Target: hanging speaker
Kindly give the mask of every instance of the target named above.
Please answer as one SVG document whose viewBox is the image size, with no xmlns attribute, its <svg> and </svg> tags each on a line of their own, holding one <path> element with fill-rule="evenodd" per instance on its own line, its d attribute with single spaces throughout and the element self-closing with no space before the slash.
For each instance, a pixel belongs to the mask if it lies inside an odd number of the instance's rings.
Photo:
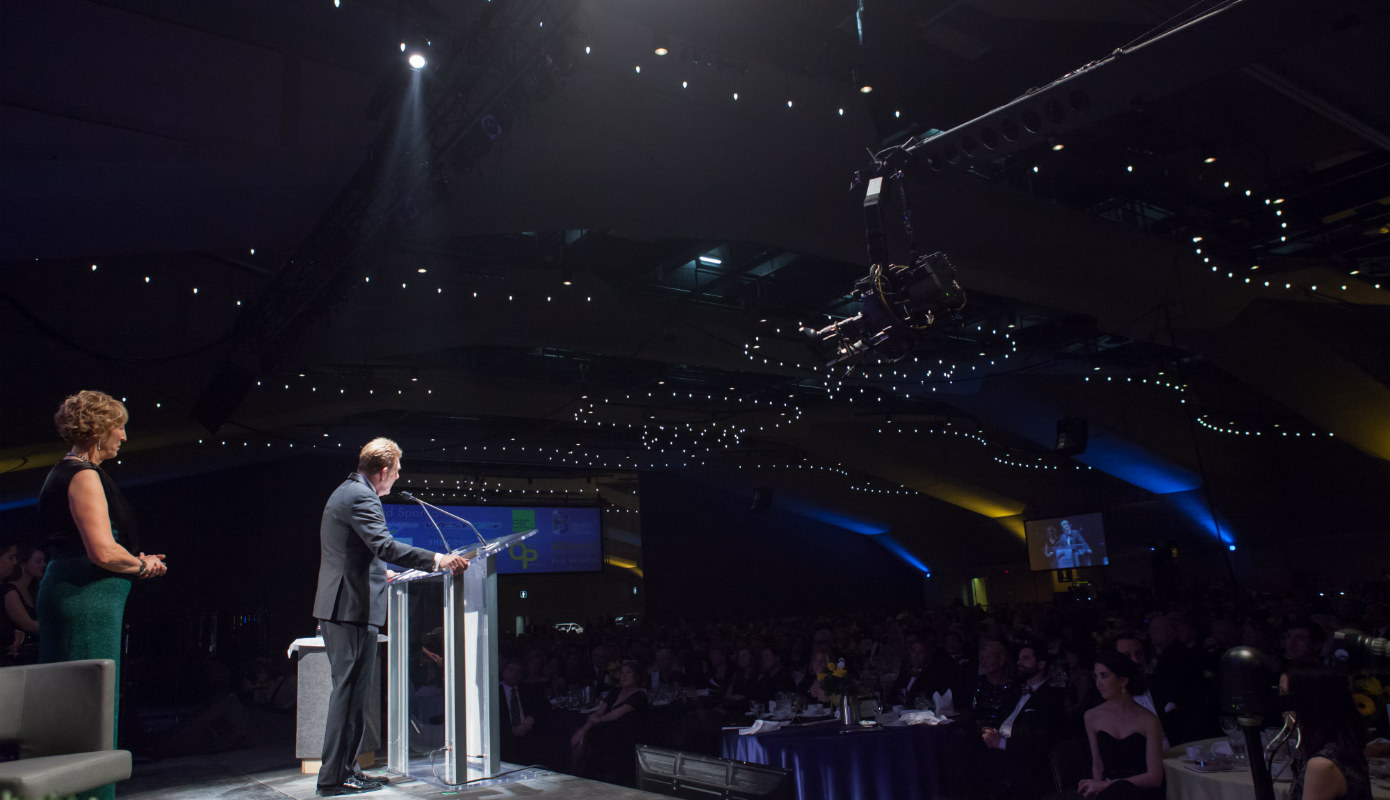
<svg viewBox="0 0 1390 800">
<path fill-rule="evenodd" d="M 1078 455 L 1084 453 L 1087 447 L 1088 433 L 1087 420 L 1083 417 L 1070 417 L 1060 419 L 1057 424 L 1056 452 L 1063 455 Z"/>
</svg>

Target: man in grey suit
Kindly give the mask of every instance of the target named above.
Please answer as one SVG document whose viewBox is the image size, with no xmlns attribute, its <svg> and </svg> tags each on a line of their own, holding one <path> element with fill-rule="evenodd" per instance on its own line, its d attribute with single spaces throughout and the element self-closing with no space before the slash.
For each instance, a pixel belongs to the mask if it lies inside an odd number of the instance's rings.
<svg viewBox="0 0 1390 800">
<path fill-rule="evenodd" d="M 383 784 L 362 774 L 355 762 L 366 728 L 366 699 L 377 652 L 377 636 L 386 619 L 386 562 L 423 570 L 447 569 L 459 574 L 469 567 L 467 559 L 398 543 L 386 527 L 380 497 L 388 494 L 399 475 L 402 452 L 396 442 L 377 437 L 362 448 L 357 468 L 329 497 L 321 521 L 321 561 L 313 614 L 320 621 L 332 679 L 324 739 L 322 765 L 317 782 L 318 796 L 337 796 L 378 790 Z"/>
</svg>

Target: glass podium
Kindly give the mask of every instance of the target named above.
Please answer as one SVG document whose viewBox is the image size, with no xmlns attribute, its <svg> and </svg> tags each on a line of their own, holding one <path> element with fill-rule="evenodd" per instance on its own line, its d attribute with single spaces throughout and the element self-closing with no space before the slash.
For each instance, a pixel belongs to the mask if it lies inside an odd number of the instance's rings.
<svg viewBox="0 0 1390 800">
<path fill-rule="evenodd" d="M 397 574 L 388 584 L 388 679 L 387 768 L 393 772 L 431 783 L 453 785 L 492 777 L 500 771 L 500 715 L 499 692 L 496 554 L 536 533 L 534 529 L 463 547 L 451 551 L 470 559 L 470 567 L 461 575 L 410 570 Z"/>
</svg>

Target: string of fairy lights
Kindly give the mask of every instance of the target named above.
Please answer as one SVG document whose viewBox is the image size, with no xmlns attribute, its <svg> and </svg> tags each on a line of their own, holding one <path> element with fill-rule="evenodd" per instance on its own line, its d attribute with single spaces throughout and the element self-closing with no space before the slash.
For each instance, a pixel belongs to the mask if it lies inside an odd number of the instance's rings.
<svg viewBox="0 0 1390 800">
<path fill-rule="evenodd" d="M 790 461 L 786 462 L 770 460 L 764 462 L 735 464 L 736 470 L 821 472 L 847 479 L 851 478 L 850 472 L 843 465 L 820 464 L 804 459 L 800 461 Z M 848 490 L 855 492 L 882 495 L 901 495 L 922 496 L 922 493 L 900 484 L 893 487 L 878 487 L 852 481 L 848 482 Z"/>
<path fill-rule="evenodd" d="M 1272 289 L 1278 291 L 1289 291 L 1296 290 L 1319 293 L 1319 284 L 1304 284 L 1275 279 L 1261 279 L 1261 264 L 1252 264 L 1247 268 L 1238 268 L 1214 262 L 1213 258 L 1219 258 L 1203 235 L 1191 236 L 1191 244 L 1195 254 L 1201 258 L 1203 263 L 1210 266 L 1211 273 L 1236 281 L 1256 289 Z M 1382 290 L 1382 283 L 1365 279 L 1360 269 L 1353 268 L 1348 271 L 1349 282 L 1337 281 L 1330 286 L 1324 284 L 1321 291 L 1324 295 L 1334 297 L 1339 293 L 1350 291 L 1352 281 L 1357 281 L 1376 290 Z M 1284 197 L 1265 197 L 1262 204 L 1270 209 L 1279 225 L 1279 241 L 1282 245 L 1288 242 L 1289 222 L 1285 214 L 1288 206 Z M 1245 198 L 1253 198 L 1254 190 L 1246 189 L 1241 192 Z M 1223 188 L 1232 190 L 1232 181 L 1224 180 Z M 1216 159 L 1208 159 L 1209 163 Z"/>
<path fill-rule="evenodd" d="M 1196 415 L 1194 419 L 1203 429 L 1216 433 L 1233 436 L 1275 437 L 1309 439 L 1328 439 L 1335 438 L 1335 434 L 1329 431 L 1321 432 L 1304 428 L 1300 429 L 1280 423 L 1273 423 L 1264 428 L 1229 420 L 1217 423 L 1213 414 L 1205 412 Z M 1138 384 L 1164 388 L 1178 395 L 1178 402 L 1185 405 L 1187 401 L 1186 395 L 1189 387 L 1166 379 L 1161 375 L 1154 378 L 1128 376 L 1084 376 L 1084 381 L 1089 382 L 1095 377 L 1096 382 Z"/>
<path fill-rule="evenodd" d="M 749 433 L 766 433 L 798 421 L 803 412 L 790 393 L 786 400 L 718 394 L 708 389 L 699 392 L 665 389 L 611 398 L 598 399 L 583 395 L 572 417 L 577 423 L 637 433 L 644 448 L 651 452 L 676 453 L 688 457 L 725 450 L 740 443 Z M 663 417 L 681 415 L 706 417 L 696 421 L 680 421 Z M 626 419 L 636 412 L 643 418 L 636 422 Z"/>
</svg>

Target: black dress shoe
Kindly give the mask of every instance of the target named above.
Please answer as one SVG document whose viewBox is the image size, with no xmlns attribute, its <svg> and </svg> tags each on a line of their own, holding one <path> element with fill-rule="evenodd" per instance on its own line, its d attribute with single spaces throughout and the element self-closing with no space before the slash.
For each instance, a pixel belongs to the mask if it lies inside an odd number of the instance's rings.
<svg viewBox="0 0 1390 800">
<path fill-rule="evenodd" d="M 370 776 L 359 770 L 353 773 L 353 777 L 360 781 L 379 784 L 380 785 L 390 785 L 391 779 L 387 776 Z"/>
<path fill-rule="evenodd" d="M 364 775 L 360 773 L 355 773 L 344 780 L 343 786 L 354 790 L 358 792 L 366 792 L 375 791 L 381 789 L 384 784 L 368 778 Z"/>
<path fill-rule="evenodd" d="M 383 788 L 381 784 L 371 781 L 361 781 L 354 776 L 350 776 L 340 785 L 316 786 L 316 795 L 322 797 L 353 795 L 375 791 Z"/>
</svg>

